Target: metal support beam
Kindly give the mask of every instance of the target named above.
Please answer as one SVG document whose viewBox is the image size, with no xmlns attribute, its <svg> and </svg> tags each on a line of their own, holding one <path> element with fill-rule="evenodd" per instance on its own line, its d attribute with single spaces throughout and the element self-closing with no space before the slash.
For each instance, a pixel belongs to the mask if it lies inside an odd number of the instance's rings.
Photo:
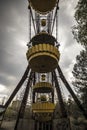
<svg viewBox="0 0 87 130">
<path fill-rule="evenodd" d="M 32 20 L 34 29 L 35 34 L 36 34 L 36 30 L 34 20 L 32 9 L 31 10 L 30 4 L 28 8 L 30 11 Z"/>
<path fill-rule="evenodd" d="M 54 85 L 53 82 L 53 72 L 51 73 L 52 77 L 52 87 Z"/>
<path fill-rule="evenodd" d="M 34 73 L 33 84 L 34 86 L 36 82 L 36 75 L 34 71 Z"/>
<path fill-rule="evenodd" d="M 27 85 L 25 91 L 23 99 L 19 110 L 17 118 L 16 123 L 14 130 L 17 130 L 20 118 L 23 119 L 24 115 L 25 109 L 27 102 L 29 91 L 30 85 L 31 87 L 33 73 L 31 72 L 29 77 Z"/>
<path fill-rule="evenodd" d="M 31 14 L 29 9 L 29 42 L 31 39 Z"/>
<path fill-rule="evenodd" d="M 32 103 L 35 103 L 35 92 L 33 92 L 32 97 Z"/>
<path fill-rule="evenodd" d="M 39 33 L 40 31 L 40 15 L 36 13 L 35 12 L 35 16 L 36 26 L 36 32 Z"/>
<path fill-rule="evenodd" d="M 58 0 L 57 4 L 54 16 L 53 21 L 52 30 L 51 31 L 51 35 L 53 32 L 54 26 L 56 18 L 59 8 L 58 4 L 59 2 Z"/>
<path fill-rule="evenodd" d="M 71 88 L 69 84 L 65 78 L 60 67 L 59 68 L 59 64 L 57 68 L 57 69 L 59 73 L 59 75 L 60 77 L 67 89 L 70 93 L 75 101 L 79 108 L 82 112 L 85 118 L 87 119 L 87 113 L 80 102 L 75 94 Z"/>
<path fill-rule="evenodd" d="M 54 91 L 50 94 L 52 94 L 52 103 L 54 103 Z"/>
<path fill-rule="evenodd" d="M 60 109 L 62 116 L 62 118 L 67 118 L 67 112 L 65 108 L 65 107 L 61 93 L 61 92 L 58 81 L 55 71 L 53 72 L 54 74 L 54 80 L 57 93 L 59 101 Z"/>
<path fill-rule="evenodd" d="M 29 66 L 30 65 L 28 65 L 25 71 L 23 76 L 22 77 L 20 81 L 16 87 L 11 95 L 8 100 L 5 104 L 4 106 L 7 110 L 7 108 L 11 102 L 12 100 L 19 90 L 26 79 L 30 69 Z"/>
</svg>

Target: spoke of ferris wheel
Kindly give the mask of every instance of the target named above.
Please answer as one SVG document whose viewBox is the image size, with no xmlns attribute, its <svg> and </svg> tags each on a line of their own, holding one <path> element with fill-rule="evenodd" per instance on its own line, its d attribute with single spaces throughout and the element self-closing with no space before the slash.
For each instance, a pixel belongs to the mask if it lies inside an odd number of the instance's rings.
<svg viewBox="0 0 87 130">
<path fill-rule="evenodd" d="M 35 14 L 36 26 L 36 30 L 38 34 L 40 31 L 40 15 L 36 13 Z"/>
<path fill-rule="evenodd" d="M 29 9 L 29 42 L 31 39 L 31 14 Z"/>
<path fill-rule="evenodd" d="M 54 16 L 53 21 L 52 29 L 51 34 L 53 33 L 54 26 L 56 18 L 58 12 L 59 6 L 58 5 L 59 1 L 58 0 L 57 4 Z"/>
<path fill-rule="evenodd" d="M 31 7 L 29 5 L 29 9 L 30 11 L 33 24 L 35 34 L 36 34 L 36 30 L 34 20 L 33 13 Z"/>
</svg>

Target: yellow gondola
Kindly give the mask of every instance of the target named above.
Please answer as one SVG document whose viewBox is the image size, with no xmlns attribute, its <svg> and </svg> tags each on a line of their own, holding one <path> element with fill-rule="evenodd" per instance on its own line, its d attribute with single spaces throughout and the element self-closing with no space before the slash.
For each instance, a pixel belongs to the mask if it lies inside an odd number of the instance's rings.
<svg viewBox="0 0 87 130">
<path fill-rule="evenodd" d="M 53 10 L 56 4 L 57 0 L 28 0 L 30 5 L 31 5 L 33 9 L 39 13 L 44 14 L 46 14 Z"/>
</svg>

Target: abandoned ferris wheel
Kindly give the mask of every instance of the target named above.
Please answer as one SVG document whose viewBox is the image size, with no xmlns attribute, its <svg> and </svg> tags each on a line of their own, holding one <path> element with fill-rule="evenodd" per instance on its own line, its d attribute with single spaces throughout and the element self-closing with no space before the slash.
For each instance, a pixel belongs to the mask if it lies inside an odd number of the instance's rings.
<svg viewBox="0 0 87 130">
<path fill-rule="evenodd" d="M 61 57 L 59 50 L 59 44 L 57 36 L 58 34 L 58 18 L 59 4 L 59 0 L 28 0 L 29 4 L 28 6 L 29 12 L 29 43 L 27 44 L 28 48 L 27 53 L 26 51 L 26 56 L 28 63 L 28 65 L 20 81 L 7 101 L 4 106 L 1 106 L 2 110 L 1 115 L 4 114 L 7 108 L 13 99 L 14 97 L 20 89 L 24 82 L 27 80 L 27 83 L 24 94 L 18 114 L 14 130 L 18 130 L 20 120 L 24 118 L 25 107 L 26 107 L 27 102 L 30 89 L 31 87 L 32 91 L 32 104 L 31 102 L 32 114 L 31 119 L 33 120 L 32 129 L 35 130 L 71 130 L 70 121 L 67 114 L 63 100 L 63 98 L 61 92 L 61 87 L 59 83 L 59 79 L 62 79 L 61 80 L 67 89 L 70 93 L 80 109 L 85 117 L 86 118 L 87 118 L 87 114 L 76 96 L 70 86 L 63 74 L 61 69 L 58 63 Z M 55 122 L 55 118 L 56 106 L 54 98 L 55 93 L 55 89 L 56 91 L 59 104 L 59 109 L 56 111 L 60 111 L 60 118 Z M 53 32 L 55 26 L 56 30 L 55 28 L 56 35 L 54 36 Z M 32 27 L 34 30 L 33 35 L 32 32 Z"/>
</svg>

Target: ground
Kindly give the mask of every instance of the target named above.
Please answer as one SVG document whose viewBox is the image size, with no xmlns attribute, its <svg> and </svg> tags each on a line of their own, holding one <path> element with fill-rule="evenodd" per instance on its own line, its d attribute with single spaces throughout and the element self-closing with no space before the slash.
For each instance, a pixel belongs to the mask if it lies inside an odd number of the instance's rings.
<svg viewBox="0 0 87 130">
<path fill-rule="evenodd" d="M 34 123 L 33 125 L 34 122 L 31 120 L 25 120 L 27 119 L 23 120 L 20 120 L 20 122 L 18 128 L 20 130 L 31 130 L 32 129 L 33 130 Z M 15 122 L 15 120 L 11 121 L 12 120 L 8 121 L 3 121 L 2 125 L 1 126 L 0 130 L 14 130 L 16 120 Z"/>
<path fill-rule="evenodd" d="M 15 121 L 3 121 L 2 125 L 1 126 L 0 130 L 13 130 L 14 129 Z"/>
</svg>

